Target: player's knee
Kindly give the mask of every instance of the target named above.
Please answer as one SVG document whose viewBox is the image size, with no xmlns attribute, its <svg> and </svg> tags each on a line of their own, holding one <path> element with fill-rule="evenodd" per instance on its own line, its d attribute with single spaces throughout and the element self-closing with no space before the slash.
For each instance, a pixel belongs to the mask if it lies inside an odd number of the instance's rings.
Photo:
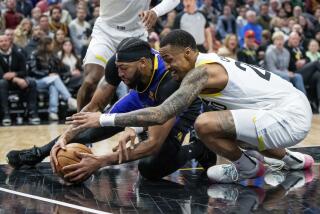
<svg viewBox="0 0 320 214">
<path fill-rule="evenodd" d="M 84 76 L 85 80 L 88 79 L 94 82 L 99 82 L 102 77 L 103 77 L 104 73 L 104 69 L 101 65 L 93 64 L 86 64 L 84 68 Z"/>
<path fill-rule="evenodd" d="M 212 130 L 209 130 L 209 127 L 212 127 L 212 118 L 210 121 L 210 119 L 206 113 L 202 113 L 204 114 L 199 115 L 195 122 L 194 127 L 196 132 L 199 137 L 204 136 L 210 133 L 212 133 Z"/>
</svg>

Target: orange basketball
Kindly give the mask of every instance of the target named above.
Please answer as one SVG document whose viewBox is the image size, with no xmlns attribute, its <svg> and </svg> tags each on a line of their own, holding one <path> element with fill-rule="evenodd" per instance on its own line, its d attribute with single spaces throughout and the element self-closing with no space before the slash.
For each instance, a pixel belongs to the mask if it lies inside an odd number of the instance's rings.
<svg viewBox="0 0 320 214">
<path fill-rule="evenodd" d="M 58 174 L 61 176 L 63 176 L 62 168 L 69 165 L 79 163 L 80 161 L 80 159 L 75 155 L 75 151 L 79 152 L 80 153 L 87 153 L 92 154 L 92 153 L 91 149 L 86 146 L 82 144 L 76 143 L 66 144 L 66 150 L 60 149 L 57 154 L 57 159 L 59 164 L 58 169 Z"/>
</svg>

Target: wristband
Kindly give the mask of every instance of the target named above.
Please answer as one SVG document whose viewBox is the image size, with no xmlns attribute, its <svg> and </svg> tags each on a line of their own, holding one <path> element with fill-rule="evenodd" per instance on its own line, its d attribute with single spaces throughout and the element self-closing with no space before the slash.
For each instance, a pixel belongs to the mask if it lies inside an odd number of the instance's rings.
<svg viewBox="0 0 320 214">
<path fill-rule="evenodd" d="M 101 114 L 99 120 L 101 127 L 110 126 L 115 126 L 114 123 L 115 118 L 116 114 Z"/>
<path fill-rule="evenodd" d="M 142 127 L 128 127 L 134 130 L 136 134 L 139 134 L 143 132 L 144 130 L 144 128 Z"/>
</svg>

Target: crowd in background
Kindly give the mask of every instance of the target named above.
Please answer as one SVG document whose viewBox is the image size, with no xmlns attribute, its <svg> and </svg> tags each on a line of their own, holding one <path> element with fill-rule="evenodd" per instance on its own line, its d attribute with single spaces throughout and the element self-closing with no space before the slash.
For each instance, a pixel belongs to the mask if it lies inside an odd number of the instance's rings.
<svg viewBox="0 0 320 214">
<path fill-rule="evenodd" d="M 320 33 L 320 3 L 315 0 L 223 0 L 183 0 L 177 8 L 165 16 L 158 19 L 157 23 L 149 33 L 149 42 L 153 48 L 158 49 L 161 38 L 173 29 L 184 29 L 193 35 L 197 43 L 198 51 L 203 52 L 214 52 L 226 57 L 264 68 L 291 82 L 295 87 L 307 95 L 315 113 L 319 113 L 320 107 L 320 55 L 319 51 Z M 99 14 L 99 0 L 8 0 L 0 2 L 0 91 L 1 117 L 2 125 L 12 125 L 8 100 L 9 93 L 13 90 L 21 92 L 27 104 L 27 116 L 30 124 L 40 124 L 37 106 L 37 93 L 45 92 L 49 93 L 49 103 L 48 112 L 49 120 L 58 120 L 58 110 L 59 100 L 64 100 L 72 111 L 76 109 L 76 93 L 82 82 L 83 76 L 82 61 L 85 55 L 94 23 Z M 156 4 L 161 0 L 152 0 L 151 7 Z"/>
</svg>

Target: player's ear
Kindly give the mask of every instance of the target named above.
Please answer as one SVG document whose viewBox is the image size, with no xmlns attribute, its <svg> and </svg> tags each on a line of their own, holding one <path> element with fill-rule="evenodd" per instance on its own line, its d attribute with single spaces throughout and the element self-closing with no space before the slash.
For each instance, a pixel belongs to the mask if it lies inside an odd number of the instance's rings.
<svg viewBox="0 0 320 214">
<path fill-rule="evenodd" d="M 190 47 L 186 47 L 184 51 L 184 54 L 186 58 L 189 58 L 191 53 L 191 48 Z"/>
<path fill-rule="evenodd" d="M 147 59 L 144 57 L 143 57 L 139 60 L 139 64 L 141 68 L 145 68 L 147 65 Z"/>
</svg>

